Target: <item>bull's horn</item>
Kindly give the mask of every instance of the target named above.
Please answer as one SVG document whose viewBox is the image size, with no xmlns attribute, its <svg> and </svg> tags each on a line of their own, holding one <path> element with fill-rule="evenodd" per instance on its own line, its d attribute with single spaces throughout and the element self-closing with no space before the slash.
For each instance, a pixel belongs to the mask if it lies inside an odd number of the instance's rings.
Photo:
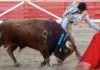
<svg viewBox="0 0 100 70">
<path fill-rule="evenodd" d="M 67 48 L 74 50 L 73 49 L 71 46 L 71 42 L 69 41 L 68 40 L 65 44 Z"/>
</svg>

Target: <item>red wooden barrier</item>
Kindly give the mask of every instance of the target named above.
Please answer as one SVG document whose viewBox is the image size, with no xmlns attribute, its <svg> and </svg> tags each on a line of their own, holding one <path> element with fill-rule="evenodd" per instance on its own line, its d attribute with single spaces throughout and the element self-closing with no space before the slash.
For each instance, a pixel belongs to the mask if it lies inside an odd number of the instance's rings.
<svg viewBox="0 0 100 70">
<path fill-rule="evenodd" d="M 0 17 L 0 19 L 18 19 L 33 18 L 46 18 L 55 19 L 55 17 L 53 17 L 50 15 L 32 6 L 27 3 L 24 3 L 24 4 L 8 13 Z M 47 10 L 48 11 L 49 11 L 54 14 L 60 17 L 61 17 L 61 16 L 63 13 L 66 7 L 67 6 L 71 3 L 69 2 L 34 2 L 35 4 Z M 91 18 L 96 19 L 100 19 L 100 2 L 87 2 L 88 7 L 88 11 L 90 15 Z M 4 12 L 5 11 L 15 5 L 19 3 L 17 2 L 0 2 L 0 13 Z"/>
</svg>

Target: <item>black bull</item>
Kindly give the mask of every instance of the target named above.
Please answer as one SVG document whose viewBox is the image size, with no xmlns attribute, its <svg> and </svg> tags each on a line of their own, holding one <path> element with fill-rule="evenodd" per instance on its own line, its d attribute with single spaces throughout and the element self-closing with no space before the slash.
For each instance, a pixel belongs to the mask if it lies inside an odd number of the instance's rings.
<svg viewBox="0 0 100 70">
<path fill-rule="evenodd" d="M 56 49 L 59 38 L 62 33 L 66 33 L 65 32 L 57 22 L 51 20 L 35 19 L 31 19 L 27 20 L 19 20 L 21 21 L 8 20 L 4 21 L 1 25 L 0 23 L 0 35 L 1 33 L 0 41 L 0 45 L 4 45 L 4 47 L 7 47 L 7 51 L 10 56 L 12 59 L 15 65 L 18 65 L 17 61 L 14 55 L 13 54 L 14 50 L 18 47 L 21 49 L 26 48 L 24 47 L 28 47 L 38 50 L 43 55 L 44 61 L 41 63 L 42 65 L 49 64 L 49 57 L 55 50 Z M 71 43 L 71 49 L 67 48 L 65 43 L 64 45 L 63 44 L 60 52 L 61 53 L 56 54 L 59 56 L 57 58 L 61 60 L 62 61 L 64 61 L 66 57 L 68 57 L 76 48 L 76 47 L 72 41 L 70 35 L 68 35 L 66 41 L 64 42 L 70 41 Z M 61 57 L 63 58 L 60 58 Z"/>
</svg>

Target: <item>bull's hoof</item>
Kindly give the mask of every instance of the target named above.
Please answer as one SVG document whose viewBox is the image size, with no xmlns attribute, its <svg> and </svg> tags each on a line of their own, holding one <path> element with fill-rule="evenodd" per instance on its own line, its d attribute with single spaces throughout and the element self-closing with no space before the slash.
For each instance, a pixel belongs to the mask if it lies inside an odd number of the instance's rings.
<svg viewBox="0 0 100 70">
<path fill-rule="evenodd" d="M 44 67 L 46 64 L 46 62 L 41 62 L 40 66 L 38 67 L 40 68 Z"/>
<path fill-rule="evenodd" d="M 62 64 L 64 62 L 62 60 L 58 59 L 57 60 L 58 63 L 56 64 Z"/>
<path fill-rule="evenodd" d="M 18 63 L 14 65 L 14 67 L 18 67 L 22 66 Z"/>
</svg>

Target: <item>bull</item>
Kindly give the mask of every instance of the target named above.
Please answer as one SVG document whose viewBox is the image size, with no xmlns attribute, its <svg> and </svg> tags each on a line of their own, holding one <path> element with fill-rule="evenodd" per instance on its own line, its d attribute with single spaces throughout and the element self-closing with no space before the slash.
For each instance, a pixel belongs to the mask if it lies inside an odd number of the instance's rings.
<svg viewBox="0 0 100 70">
<path fill-rule="evenodd" d="M 36 50 L 40 51 L 40 52 L 42 55 L 44 59 L 44 60 L 41 64 L 41 66 L 43 66 L 47 64 L 48 66 L 49 64 L 49 58 L 52 53 L 54 53 L 58 43 L 59 39 L 60 38 L 62 33 L 66 33 L 58 23 L 52 20 L 44 19 L 29 19 L 25 20 L 7 20 L 3 21 L 0 25 L 0 46 L 3 45 L 4 45 L 5 48 L 7 48 L 7 51 L 9 55 L 13 61 L 14 65 L 17 66 L 19 65 L 13 53 L 18 47 L 22 50 L 23 48 L 28 47 L 32 48 Z M 60 50 L 56 56 L 59 60 L 61 62 L 63 62 L 65 59 L 66 58 L 74 52 L 72 51 L 76 51 L 77 54 L 77 52 L 76 47 L 74 43 L 71 38 L 70 34 L 68 34 L 64 42 L 61 46 Z M 68 46 L 67 42 L 68 42 L 72 43 L 70 45 L 70 49 Z"/>
</svg>

